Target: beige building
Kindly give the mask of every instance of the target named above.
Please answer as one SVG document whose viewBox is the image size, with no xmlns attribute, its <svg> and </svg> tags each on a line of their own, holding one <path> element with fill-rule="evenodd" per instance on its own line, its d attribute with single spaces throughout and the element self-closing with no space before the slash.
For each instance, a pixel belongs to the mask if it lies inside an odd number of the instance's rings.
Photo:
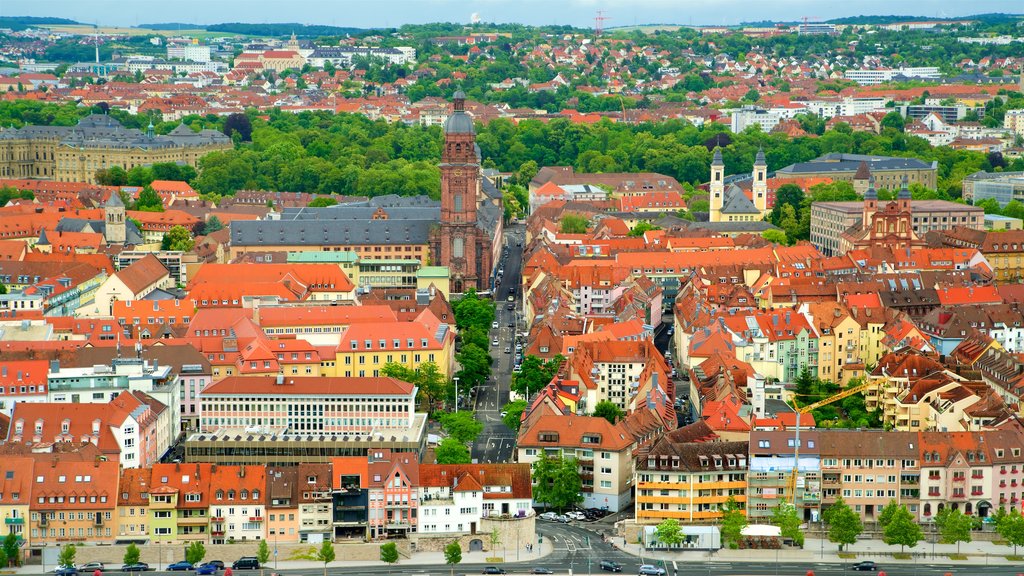
<svg viewBox="0 0 1024 576">
<path fill-rule="evenodd" d="M 856 201 L 848 202 L 816 202 L 811 205 L 810 240 L 813 245 L 827 255 L 837 255 L 843 253 L 842 234 L 854 226 L 862 225 L 865 203 Z M 912 230 L 919 239 L 932 230 L 944 230 L 959 226 L 981 230 L 984 229 L 984 212 L 981 208 L 940 200 L 911 200 Z"/>
<path fill-rule="evenodd" d="M 581 505 L 585 507 L 606 507 L 613 512 L 623 510 L 630 502 L 633 477 L 633 450 L 636 444 L 633 436 L 621 423 L 614 425 L 600 417 L 542 414 L 528 419 L 519 435 L 517 453 L 517 462 L 531 464 L 545 457 L 575 458 L 579 466 L 584 499 Z"/>
<path fill-rule="evenodd" d="M 877 520 L 879 511 L 891 501 L 906 505 L 913 515 L 917 517 L 920 492 L 920 476 L 918 434 L 884 431 L 835 430 L 818 431 L 822 481 L 822 511 L 836 503 L 839 497 L 866 521 Z"/>
<path fill-rule="evenodd" d="M 818 377 L 845 386 L 853 379 L 865 376 L 865 365 L 861 353 L 860 337 L 861 333 L 861 324 L 854 319 L 846 308 L 837 302 L 803 303 L 800 308 L 800 313 L 804 315 L 818 333 Z"/>
<path fill-rule="evenodd" d="M 26 126 L 19 128 L 0 129 L 0 178 L 25 178 L 94 183 L 97 170 L 119 166 L 126 170 L 139 166 L 173 162 L 197 166 L 199 158 L 212 151 L 232 148 L 232 141 L 223 134 L 214 130 L 193 131 L 182 124 L 166 135 L 155 135 L 151 129 L 147 132 L 123 127 L 115 118 L 95 114 L 81 119 L 77 126 Z"/>
<path fill-rule="evenodd" d="M 907 177 L 909 183 L 919 183 L 929 189 L 936 189 L 938 166 L 937 161 L 927 162 L 915 158 L 875 156 L 839 153 L 831 153 L 810 161 L 795 164 L 779 169 L 776 173 L 776 177 L 787 178 L 799 177 L 803 178 L 814 177 L 829 178 L 834 181 L 843 181 L 855 183 L 855 190 L 858 171 L 863 162 L 870 174 L 875 177 L 875 187 L 879 190 L 898 190 L 901 186 L 903 178 Z"/>
<path fill-rule="evenodd" d="M 111 316 L 113 312 L 113 302 L 119 300 L 123 301 L 140 300 L 155 290 L 168 287 L 173 285 L 173 281 L 168 271 L 154 255 L 148 255 L 109 277 L 99 287 L 96 291 L 93 305 L 86 315 L 91 316 Z"/>
</svg>

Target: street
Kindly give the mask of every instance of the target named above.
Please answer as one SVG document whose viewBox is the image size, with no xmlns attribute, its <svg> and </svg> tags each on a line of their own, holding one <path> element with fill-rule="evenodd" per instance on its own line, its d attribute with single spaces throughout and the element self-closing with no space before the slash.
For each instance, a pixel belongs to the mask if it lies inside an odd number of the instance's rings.
<svg viewBox="0 0 1024 576">
<path fill-rule="evenodd" d="M 507 227 L 505 235 L 508 254 L 498 266 L 504 270 L 502 281 L 494 287 L 493 294 L 496 310 L 497 329 L 492 329 L 489 336 L 492 340 L 491 353 L 494 358 L 491 380 L 478 388 L 474 405 L 477 419 L 484 423 L 484 429 L 472 447 L 471 456 L 477 463 L 512 462 L 516 436 L 502 421 L 500 414 L 503 407 L 509 400 L 509 387 L 516 351 L 515 333 L 523 323 L 520 317 L 521 305 L 521 278 L 522 254 L 525 229 L 522 224 Z M 508 298 L 511 294 L 514 298 L 514 310 L 508 310 Z M 499 342 L 497 346 L 493 345 L 494 338 Z"/>
</svg>

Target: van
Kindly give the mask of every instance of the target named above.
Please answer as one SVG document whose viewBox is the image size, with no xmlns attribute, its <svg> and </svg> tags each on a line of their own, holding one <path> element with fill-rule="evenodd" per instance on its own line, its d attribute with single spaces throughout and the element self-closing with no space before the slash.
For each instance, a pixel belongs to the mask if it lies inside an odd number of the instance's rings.
<svg viewBox="0 0 1024 576">
<path fill-rule="evenodd" d="M 255 557 L 241 557 L 232 564 L 232 570 L 247 569 L 259 569 L 260 565 L 258 559 Z"/>
</svg>

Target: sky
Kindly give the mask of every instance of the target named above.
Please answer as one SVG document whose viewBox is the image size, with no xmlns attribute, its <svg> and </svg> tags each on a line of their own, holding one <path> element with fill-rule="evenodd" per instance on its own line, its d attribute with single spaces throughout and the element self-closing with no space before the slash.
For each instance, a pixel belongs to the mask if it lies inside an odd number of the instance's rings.
<svg viewBox="0 0 1024 576">
<path fill-rule="evenodd" d="M 793 21 L 807 17 L 813 21 L 845 16 L 898 14 L 934 17 L 954 17 L 987 12 L 1024 12 L 1024 4 L 1019 0 L 824 0 L 376 0 L 1 0 L 0 16 L 54 16 L 107 26 L 133 26 L 146 23 L 177 22 L 208 24 L 227 22 L 290 22 L 359 27 L 386 27 L 433 22 L 469 22 L 472 15 L 477 13 L 483 22 L 515 22 L 533 25 L 556 24 L 591 27 L 597 10 L 604 10 L 606 28 L 650 23 L 723 25 L 762 20 Z"/>
</svg>

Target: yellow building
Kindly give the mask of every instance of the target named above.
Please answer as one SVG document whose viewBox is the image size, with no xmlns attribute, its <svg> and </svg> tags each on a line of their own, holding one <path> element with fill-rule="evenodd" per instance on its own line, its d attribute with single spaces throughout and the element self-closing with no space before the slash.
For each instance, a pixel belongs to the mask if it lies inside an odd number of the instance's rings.
<svg viewBox="0 0 1024 576">
<path fill-rule="evenodd" d="M 0 178 L 33 178 L 73 182 L 95 183 L 96 170 L 119 166 L 126 170 L 139 166 L 173 162 L 197 166 L 199 158 L 212 151 L 232 148 L 232 141 L 223 134 L 214 130 L 207 130 L 197 133 L 182 124 L 166 135 L 156 135 L 150 130 L 145 133 L 139 130 L 125 128 L 113 117 L 95 114 L 81 119 L 77 126 L 25 126 L 21 128 L 0 129 Z"/>
<path fill-rule="evenodd" d="M 861 324 L 852 317 L 846 308 L 836 302 L 802 304 L 800 310 L 818 333 L 818 377 L 845 386 L 853 379 L 864 376 L 865 365 L 861 355 L 860 337 L 861 331 Z"/>
<path fill-rule="evenodd" d="M 151 469 L 147 468 L 121 470 L 120 486 L 117 510 L 118 539 L 149 539 L 149 491 L 151 475 Z"/>
<path fill-rule="evenodd" d="M 392 322 L 351 324 L 342 334 L 335 358 L 335 365 L 323 368 L 324 375 L 343 377 L 377 377 L 385 364 L 393 362 L 414 369 L 426 362 L 434 362 L 441 373 L 448 377 L 452 375 L 454 352 L 454 333 L 449 325 L 438 324 L 435 318 L 432 326 L 425 322 Z"/>
<path fill-rule="evenodd" d="M 23 544 L 23 548 L 27 549 L 32 543 L 26 526 L 30 513 L 30 504 L 32 492 L 33 473 L 35 462 L 32 458 L 24 457 L 4 457 L 2 466 L 3 474 L 0 478 L 0 514 L 4 519 L 4 529 L 0 538 L 4 538 L 9 534 L 14 534 Z"/>
<path fill-rule="evenodd" d="M 637 524 L 657 524 L 671 517 L 682 523 L 707 523 L 721 518 L 723 506 L 731 497 L 740 508 L 746 508 L 748 442 L 689 442 L 675 440 L 688 430 L 684 428 L 665 436 L 654 445 L 645 459 L 636 461 L 635 481 L 635 516 Z"/>
<path fill-rule="evenodd" d="M 1024 279 L 1024 231 L 1018 230 L 1010 230 L 999 232 L 988 232 L 979 249 L 993 269 L 996 279 L 1001 282 L 1018 282 Z"/>
</svg>

